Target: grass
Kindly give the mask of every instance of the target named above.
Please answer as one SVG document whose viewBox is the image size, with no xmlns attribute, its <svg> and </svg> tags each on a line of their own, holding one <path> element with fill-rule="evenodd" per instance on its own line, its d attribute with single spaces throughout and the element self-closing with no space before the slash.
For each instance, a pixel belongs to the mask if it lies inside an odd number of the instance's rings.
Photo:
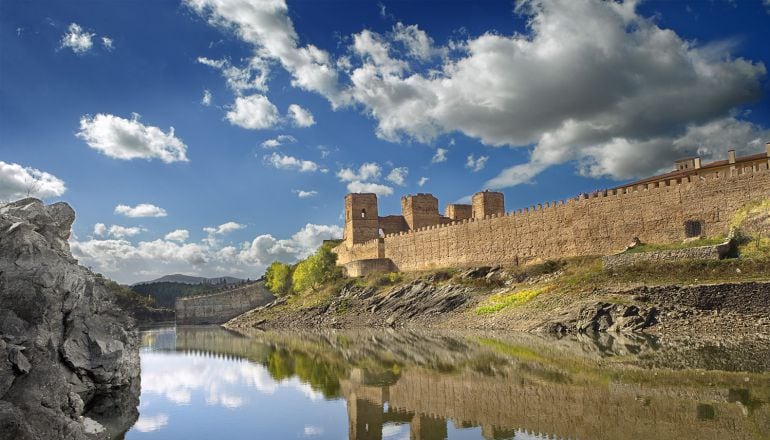
<svg viewBox="0 0 770 440">
<path fill-rule="evenodd" d="M 510 293 L 500 294 L 493 295 L 489 298 L 480 306 L 476 310 L 476 314 L 481 315 L 497 312 L 506 308 L 519 306 L 527 303 L 542 294 L 552 290 L 556 287 L 552 285 L 531 289 L 526 289 Z"/>
</svg>

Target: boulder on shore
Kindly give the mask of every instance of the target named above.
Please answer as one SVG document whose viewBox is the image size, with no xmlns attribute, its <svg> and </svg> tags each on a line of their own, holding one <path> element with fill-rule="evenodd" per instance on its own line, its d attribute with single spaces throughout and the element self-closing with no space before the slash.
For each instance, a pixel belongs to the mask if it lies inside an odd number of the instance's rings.
<svg viewBox="0 0 770 440">
<path fill-rule="evenodd" d="M 0 439 L 83 439 L 106 438 L 126 431 L 136 419 L 139 389 L 139 343 L 133 319 L 117 307 L 105 286 L 106 280 L 78 264 L 71 254 L 68 241 L 75 213 L 67 203 L 57 203 L 46 206 L 40 200 L 28 198 L 0 206 Z"/>
</svg>

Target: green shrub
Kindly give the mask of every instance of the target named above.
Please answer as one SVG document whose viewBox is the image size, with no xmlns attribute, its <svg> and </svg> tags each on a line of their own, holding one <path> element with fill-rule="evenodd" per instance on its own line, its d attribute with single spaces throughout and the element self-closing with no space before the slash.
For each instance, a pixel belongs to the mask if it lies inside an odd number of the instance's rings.
<svg viewBox="0 0 770 440">
<path fill-rule="evenodd" d="M 274 295 L 281 296 L 291 293 L 292 285 L 292 269 L 290 265 L 279 262 L 273 262 L 268 268 L 265 275 L 266 281 L 266 286 Z"/>
</svg>

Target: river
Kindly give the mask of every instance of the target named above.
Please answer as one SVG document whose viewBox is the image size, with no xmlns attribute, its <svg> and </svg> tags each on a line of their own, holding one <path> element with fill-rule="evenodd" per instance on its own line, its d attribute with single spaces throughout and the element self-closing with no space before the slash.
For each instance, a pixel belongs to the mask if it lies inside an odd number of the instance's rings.
<svg viewBox="0 0 770 440">
<path fill-rule="evenodd" d="M 387 330 L 235 333 L 216 327 L 168 327 L 142 331 L 140 417 L 125 435 L 126 439 L 389 439 L 678 439 L 770 439 L 770 375 L 764 353 L 695 345 L 673 349 L 650 337 L 620 338 L 605 335 L 599 339 L 580 337 L 552 340 L 526 334 L 444 333 Z"/>
</svg>

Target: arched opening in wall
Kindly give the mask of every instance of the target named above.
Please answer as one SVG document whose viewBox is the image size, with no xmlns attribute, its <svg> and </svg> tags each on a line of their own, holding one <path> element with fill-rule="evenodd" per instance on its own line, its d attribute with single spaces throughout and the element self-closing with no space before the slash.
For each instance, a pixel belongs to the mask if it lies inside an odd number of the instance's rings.
<svg viewBox="0 0 770 440">
<path fill-rule="evenodd" d="M 687 220 L 684 225 L 685 231 L 685 237 L 687 238 L 698 237 L 702 236 L 703 232 L 703 222 L 698 220 Z"/>
<path fill-rule="evenodd" d="M 378 232 L 378 236 L 381 238 L 384 238 L 385 235 L 383 230 L 381 227 Z"/>
<path fill-rule="evenodd" d="M 361 218 L 366 218 L 366 211 L 367 210 L 363 209 L 361 211 Z"/>
</svg>

